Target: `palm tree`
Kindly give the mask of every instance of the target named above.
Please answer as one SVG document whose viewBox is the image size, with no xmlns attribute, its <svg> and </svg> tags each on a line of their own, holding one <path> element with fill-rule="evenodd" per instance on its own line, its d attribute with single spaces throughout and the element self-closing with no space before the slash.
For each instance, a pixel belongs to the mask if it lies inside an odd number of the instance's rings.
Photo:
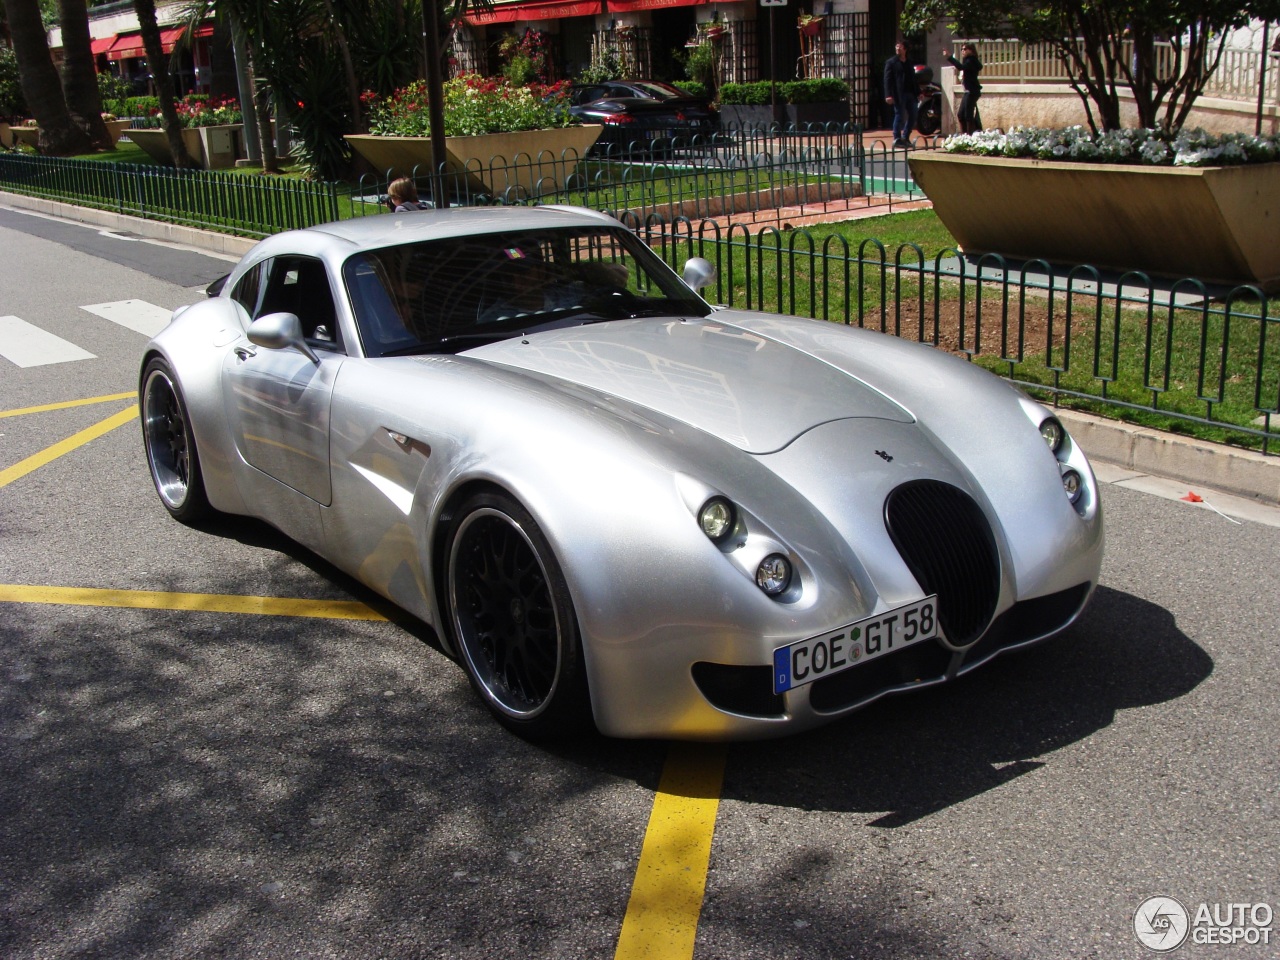
<svg viewBox="0 0 1280 960">
<path fill-rule="evenodd" d="M 177 113 L 169 70 L 168 58 L 164 55 L 154 0 L 132 0 L 138 20 L 149 69 L 153 79 L 170 150 L 176 168 L 192 168 L 197 166 L 188 153 L 182 138 L 182 125 Z"/>
<path fill-rule="evenodd" d="M 93 145 L 86 131 L 77 124 L 69 112 L 57 71 L 53 63 L 40 13 L 38 0 L 4 0 L 9 29 L 18 63 L 23 96 L 40 129 L 39 151 L 50 155 L 65 156 L 89 152 Z"/>
<path fill-rule="evenodd" d="M 114 151 L 114 142 L 102 118 L 102 105 L 91 48 L 86 0 L 58 0 L 59 15 L 64 53 L 62 68 L 62 87 L 68 110 L 74 121 L 85 130 L 97 148 Z"/>
</svg>

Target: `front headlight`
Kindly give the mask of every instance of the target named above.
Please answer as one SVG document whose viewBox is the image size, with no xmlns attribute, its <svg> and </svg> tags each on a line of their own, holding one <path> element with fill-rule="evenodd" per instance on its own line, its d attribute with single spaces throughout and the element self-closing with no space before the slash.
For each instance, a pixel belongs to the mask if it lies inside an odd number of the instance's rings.
<svg viewBox="0 0 1280 960">
<path fill-rule="evenodd" d="M 1063 489 L 1071 503 L 1075 504 L 1079 499 L 1083 490 L 1083 480 L 1080 474 L 1074 469 L 1068 469 L 1062 472 Z"/>
<path fill-rule="evenodd" d="M 792 577 L 792 567 L 788 559 L 780 554 L 771 554 L 763 559 L 756 570 L 756 582 L 762 591 L 771 596 L 776 596 L 786 591 L 790 585 Z"/>
<path fill-rule="evenodd" d="M 1059 421 L 1053 417 L 1048 417 L 1040 425 L 1039 430 L 1041 435 L 1051 450 L 1056 454 L 1060 451 L 1066 435 L 1065 430 Z"/>
<path fill-rule="evenodd" d="M 712 497 L 702 507 L 698 514 L 699 525 L 706 536 L 718 545 L 724 542 L 732 533 L 736 525 L 736 512 L 731 502 L 723 497 Z"/>
</svg>

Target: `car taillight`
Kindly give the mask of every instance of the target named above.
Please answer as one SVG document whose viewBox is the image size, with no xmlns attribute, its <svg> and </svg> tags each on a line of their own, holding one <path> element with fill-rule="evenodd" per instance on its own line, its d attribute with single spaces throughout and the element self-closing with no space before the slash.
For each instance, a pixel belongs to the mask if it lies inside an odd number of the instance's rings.
<svg viewBox="0 0 1280 960">
<path fill-rule="evenodd" d="M 629 124 L 635 122 L 635 118 L 626 114 L 615 114 L 602 117 L 601 122 L 607 124 Z"/>
<path fill-rule="evenodd" d="M 682 111 L 676 111 L 676 120 L 682 122 L 686 120 L 686 117 Z"/>
</svg>

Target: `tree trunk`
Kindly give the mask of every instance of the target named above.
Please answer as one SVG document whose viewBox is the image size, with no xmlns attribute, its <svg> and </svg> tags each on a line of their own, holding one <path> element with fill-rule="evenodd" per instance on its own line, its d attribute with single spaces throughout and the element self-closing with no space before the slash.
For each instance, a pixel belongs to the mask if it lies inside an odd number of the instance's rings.
<svg viewBox="0 0 1280 960">
<path fill-rule="evenodd" d="M 182 138 L 182 127 L 175 104 L 167 59 L 164 54 L 157 20 L 154 0 L 133 0 L 149 68 L 154 82 L 169 146 L 176 168 L 193 168 L 199 166 L 188 154 Z"/>
<path fill-rule="evenodd" d="M 261 145 L 261 155 L 262 169 L 264 173 L 281 173 L 279 159 L 276 148 L 276 140 L 272 126 L 272 114 L 269 94 L 266 84 L 258 80 L 254 54 L 248 53 L 251 70 L 251 87 L 253 91 L 256 109 L 255 114 Z M 277 116 L 276 124 L 284 123 L 283 117 Z"/>
<path fill-rule="evenodd" d="M 83 128 L 98 149 L 115 150 L 114 142 L 101 116 L 102 106 L 91 47 L 86 0 L 59 0 L 58 6 L 64 53 L 62 68 L 62 86 L 69 113 L 75 122 Z"/>
<path fill-rule="evenodd" d="M 38 0 L 4 0 L 6 15 L 19 68 L 21 88 L 28 107 L 40 127 L 39 148 L 41 153 L 58 156 L 66 156 L 89 152 L 93 146 L 88 135 L 74 120 L 68 111 L 57 71 L 53 64 L 40 14 Z"/>
</svg>

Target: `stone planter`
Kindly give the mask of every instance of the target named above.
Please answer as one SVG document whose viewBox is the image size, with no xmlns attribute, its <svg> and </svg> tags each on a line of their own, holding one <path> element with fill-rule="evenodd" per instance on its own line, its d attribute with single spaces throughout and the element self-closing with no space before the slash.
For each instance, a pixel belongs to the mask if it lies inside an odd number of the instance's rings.
<svg viewBox="0 0 1280 960">
<path fill-rule="evenodd" d="M 850 109 L 847 101 L 793 104 L 779 103 L 782 123 L 802 127 L 808 125 L 845 124 L 850 122 Z M 719 108 L 721 123 L 742 128 L 767 127 L 775 122 L 772 106 L 768 104 L 760 105 L 721 104 Z"/>
<path fill-rule="evenodd" d="M 232 124 L 205 127 L 183 128 L 181 132 L 184 145 L 193 159 L 204 169 L 219 169 L 233 167 L 239 155 L 243 124 Z M 129 139 L 150 156 L 159 162 L 172 165 L 173 161 L 166 134 L 163 129 L 134 129 L 129 131 Z"/>
<path fill-rule="evenodd" d="M 912 176 L 966 254 L 998 253 L 1008 257 L 1097 266 L 1117 270 L 1137 269 L 1155 275 L 1198 278 L 1218 283 L 1256 283 L 1268 292 L 1280 290 L 1280 246 L 1275 239 L 1280 220 L 1280 162 L 1239 166 L 1194 168 L 1058 162 L 968 156 L 920 150 L 909 157 Z"/>
<path fill-rule="evenodd" d="M 130 121 L 126 119 L 117 119 L 113 120 L 104 121 L 112 140 L 113 145 L 117 143 L 125 131 L 129 128 Z"/>
<path fill-rule="evenodd" d="M 28 146 L 34 149 L 37 148 L 39 135 L 39 128 L 32 126 L 13 126 L 9 128 L 13 146 L 22 145 Z"/>
<path fill-rule="evenodd" d="M 560 128 L 446 138 L 447 170 L 467 191 L 498 196 L 538 196 L 559 191 L 599 136 L 602 128 L 597 124 Z M 346 139 L 354 151 L 380 173 L 392 178 L 402 176 L 427 177 L 433 170 L 433 161 L 430 138 L 369 135 L 347 135 Z"/>
<path fill-rule="evenodd" d="M 11 149 L 14 145 L 14 141 L 11 132 L 10 124 L 6 122 L 0 122 L 0 148 Z"/>
</svg>

